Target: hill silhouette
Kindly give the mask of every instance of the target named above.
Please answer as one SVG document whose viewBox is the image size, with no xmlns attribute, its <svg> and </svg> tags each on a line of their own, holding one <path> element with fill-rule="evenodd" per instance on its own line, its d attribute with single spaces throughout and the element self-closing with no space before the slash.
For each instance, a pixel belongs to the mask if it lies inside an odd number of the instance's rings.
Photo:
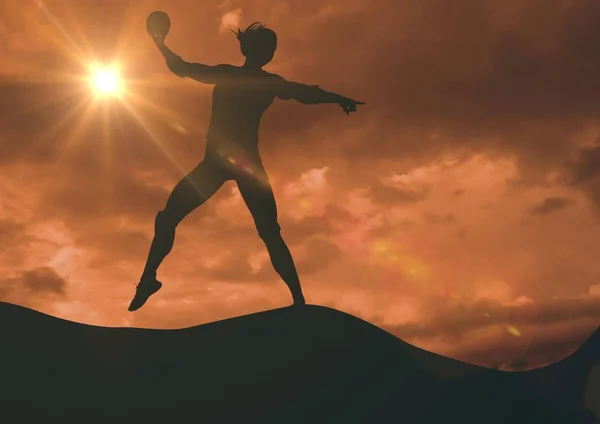
<svg viewBox="0 0 600 424">
<path fill-rule="evenodd" d="M 487 369 L 431 353 L 406 343 L 381 329 L 350 315 L 326 307 L 282 308 L 179 330 L 98 327 L 67 321 L 16 305 L 0 303 L 0 400 L 4 417 L 8 410 L 42 419 L 72 416 L 109 418 L 113 422 L 140 422 L 145 419 L 162 419 L 169 423 L 187 422 L 370 423 L 386 422 L 411 423 L 598 423 L 584 403 L 585 390 L 592 367 L 600 363 L 600 330 L 595 332 L 584 345 L 571 356 L 548 367 L 522 372 L 507 372 Z"/>
</svg>

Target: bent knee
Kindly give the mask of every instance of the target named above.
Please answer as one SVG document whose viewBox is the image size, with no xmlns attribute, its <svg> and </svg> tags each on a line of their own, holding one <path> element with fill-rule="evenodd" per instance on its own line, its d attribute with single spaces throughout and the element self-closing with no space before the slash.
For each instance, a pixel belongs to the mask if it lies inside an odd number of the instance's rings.
<svg viewBox="0 0 600 424">
<path fill-rule="evenodd" d="M 158 230 L 158 228 L 175 228 L 179 224 L 180 220 L 167 208 L 160 211 L 156 214 L 155 221 L 155 226 Z"/>
</svg>

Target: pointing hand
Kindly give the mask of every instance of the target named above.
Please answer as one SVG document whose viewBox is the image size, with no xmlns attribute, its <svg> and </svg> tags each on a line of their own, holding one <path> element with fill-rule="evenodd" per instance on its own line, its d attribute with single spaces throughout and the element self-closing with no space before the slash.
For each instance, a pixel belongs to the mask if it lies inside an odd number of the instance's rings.
<svg viewBox="0 0 600 424">
<path fill-rule="evenodd" d="M 338 103 L 342 108 L 348 116 L 351 112 L 355 112 L 356 110 L 356 106 L 359 105 L 364 105 L 365 103 L 351 99 L 343 97 L 342 97 Z"/>
</svg>

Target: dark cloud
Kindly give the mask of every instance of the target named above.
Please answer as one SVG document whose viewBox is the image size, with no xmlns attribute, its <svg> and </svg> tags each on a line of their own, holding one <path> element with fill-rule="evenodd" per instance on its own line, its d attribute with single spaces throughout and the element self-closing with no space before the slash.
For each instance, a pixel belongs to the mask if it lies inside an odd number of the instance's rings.
<svg viewBox="0 0 600 424">
<path fill-rule="evenodd" d="M 366 9 L 368 17 L 387 10 L 387 15 L 381 16 L 376 27 L 369 27 L 368 32 L 380 34 L 380 43 L 373 44 L 360 55 L 363 69 L 379 70 L 376 80 L 369 81 L 371 89 L 377 83 L 387 83 L 387 92 L 372 89 L 367 92 L 377 93 L 386 106 L 396 106 L 399 115 L 412 120 L 434 119 L 447 122 L 469 122 L 470 128 L 485 126 L 491 129 L 498 123 L 505 125 L 540 119 L 590 116 L 600 106 L 596 100 L 600 85 L 593 75 L 600 58 L 593 41 L 600 35 L 595 19 L 600 15 L 600 6 L 595 3 L 576 3 L 561 0 L 551 9 L 542 1 L 524 2 L 513 0 L 491 8 L 489 4 L 471 0 L 450 3 L 440 0 L 428 0 L 418 4 L 385 2 L 376 7 Z M 340 18 L 334 25 L 343 25 L 343 19 L 360 19 L 358 15 Z"/>
<path fill-rule="evenodd" d="M 67 280 L 57 274 L 53 268 L 49 267 L 40 267 L 20 272 L 17 276 L 0 280 L 0 298 L 5 301 L 32 306 L 40 304 L 44 301 L 50 299 L 57 300 L 67 298 Z"/>
<path fill-rule="evenodd" d="M 64 295 L 65 291 L 66 280 L 55 272 L 54 268 L 49 267 L 43 267 L 23 272 L 21 276 L 21 280 L 24 286 L 29 290 L 36 293 L 50 293 Z"/>
<path fill-rule="evenodd" d="M 531 214 L 536 215 L 546 215 L 563 209 L 576 203 L 571 199 L 558 197 L 550 197 L 545 199 L 540 203 L 536 206 L 531 209 Z"/>
<path fill-rule="evenodd" d="M 428 0 L 420 3 L 383 1 L 350 13 L 343 13 L 344 6 L 335 7 L 340 11 L 305 37 L 305 43 L 295 36 L 288 52 L 308 57 L 309 44 L 320 40 L 318 49 L 311 48 L 310 60 L 298 64 L 291 72 L 310 78 L 318 73 L 323 86 L 363 98 L 368 104 L 353 117 L 353 123 L 343 123 L 344 133 L 355 130 L 363 139 L 363 143 L 352 144 L 340 137 L 342 156 L 354 162 L 372 162 L 409 156 L 413 159 L 448 154 L 460 154 L 463 150 L 515 156 L 526 177 L 540 182 L 548 168 L 554 168 L 573 147 L 567 140 L 599 111 L 600 86 L 595 71 L 600 58 L 594 42 L 600 36 L 596 20 L 600 13 L 599 4 L 560 1 L 551 9 L 542 1 L 524 2 L 513 0 L 491 8 L 489 4 L 471 0 L 450 3 L 438 0 Z M 323 127 L 322 132 L 336 137 L 338 127 L 333 112 L 327 121 L 333 127 Z M 297 126 L 304 121 L 300 113 L 294 117 Z M 369 129 L 361 131 L 354 127 L 354 122 Z M 335 66 L 329 66 L 330 57 L 337 57 Z M 319 146 L 324 155 L 331 146 Z M 363 22 L 377 22 L 376 26 L 364 26 Z M 307 143 L 320 143 L 320 138 L 313 138 Z M 339 69 L 349 70 L 342 76 Z M 350 36 L 346 28 L 354 28 Z M 283 36 L 294 37 L 284 31 Z"/>
<path fill-rule="evenodd" d="M 576 159 L 568 163 L 567 168 L 570 172 L 570 183 L 577 185 L 582 185 L 600 176 L 600 144 L 595 144 L 595 145 L 581 149 L 578 154 Z"/>
<path fill-rule="evenodd" d="M 567 162 L 564 167 L 565 174 L 564 177 L 566 183 L 575 188 L 581 190 L 594 205 L 600 206 L 600 144 L 595 144 L 592 146 L 584 147 L 577 152 L 575 158 Z"/>
<path fill-rule="evenodd" d="M 370 197 L 375 201 L 381 204 L 390 205 L 399 205 L 409 203 L 414 203 L 422 201 L 426 199 L 430 191 L 430 187 L 425 187 L 419 190 L 400 188 L 391 186 L 377 182 L 374 182 L 369 189 Z"/>
</svg>

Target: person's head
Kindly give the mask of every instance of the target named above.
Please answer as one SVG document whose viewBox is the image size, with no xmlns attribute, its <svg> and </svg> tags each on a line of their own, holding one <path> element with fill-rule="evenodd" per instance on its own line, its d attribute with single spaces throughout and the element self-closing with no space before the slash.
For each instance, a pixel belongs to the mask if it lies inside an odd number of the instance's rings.
<svg viewBox="0 0 600 424">
<path fill-rule="evenodd" d="M 263 24 L 259 22 L 255 22 L 243 30 L 238 28 L 238 31 L 233 31 L 239 41 L 242 54 L 246 57 L 248 61 L 260 66 L 267 64 L 273 58 L 277 45 L 277 37 L 274 31 L 268 28 Z"/>
</svg>

